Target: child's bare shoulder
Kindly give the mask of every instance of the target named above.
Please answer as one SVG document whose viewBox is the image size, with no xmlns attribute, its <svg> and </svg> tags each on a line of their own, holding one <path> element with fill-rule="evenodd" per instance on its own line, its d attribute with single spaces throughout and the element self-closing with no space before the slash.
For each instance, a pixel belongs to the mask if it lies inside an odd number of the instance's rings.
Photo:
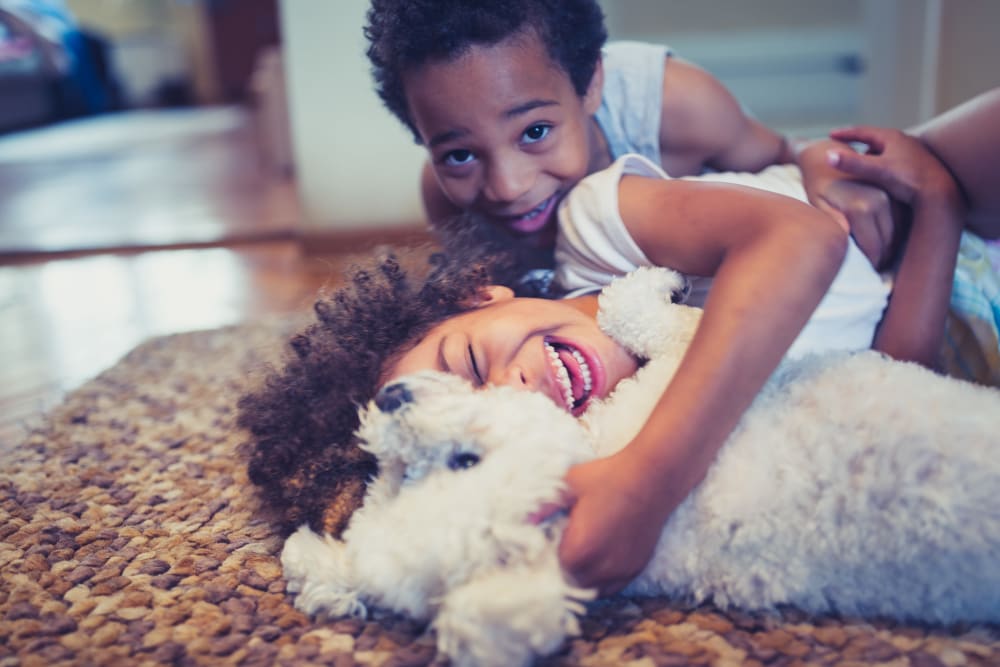
<svg viewBox="0 0 1000 667">
<path fill-rule="evenodd" d="M 739 103 L 723 84 L 708 72 L 691 63 L 672 56 L 664 70 L 660 141 L 664 164 L 668 172 L 675 175 L 698 174 L 706 162 L 736 143 L 745 130 L 747 119 Z"/>
</svg>

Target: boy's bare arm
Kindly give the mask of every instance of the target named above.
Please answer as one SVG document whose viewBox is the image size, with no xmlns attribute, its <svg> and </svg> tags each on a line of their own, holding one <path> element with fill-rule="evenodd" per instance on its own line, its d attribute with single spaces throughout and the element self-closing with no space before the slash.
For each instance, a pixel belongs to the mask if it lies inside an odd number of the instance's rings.
<svg viewBox="0 0 1000 667">
<path fill-rule="evenodd" d="M 661 160 L 665 170 L 673 177 L 699 174 L 707 166 L 720 171 L 739 171 L 756 172 L 770 165 L 793 162 L 795 155 L 785 138 L 747 115 L 735 97 L 712 75 L 693 64 L 676 57 L 670 57 L 664 69 L 663 96 L 660 130 Z"/>
<path fill-rule="evenodd" d="M 826 164 L 822 146 L 816 149 L 817 142 L 791 141 L 747 115 L 737 100 L 716 78 L 690 63 L 672 56 L 664 70 L 663 106 L 661 120 L 661 159 L 666 172 L 675 177 L 699 173 L 707 166 L 717 170 L 757 172 L 773 164 L 796 163 L 802 169 L 804 187 L 810 202 L 830 215 L 852 233 L 860 249 L 877 268 L 887 263 L 890 247 L 884 240 L 895 235 L 895 221 L 887 194 L 873 184 L 856 182 Z"/>
<path fill-rule="evenodd" d="M 676 374 L 638 436 L 616 456 L 575 467 L 567 477 L 570 495 L 576 499 L 559 553 L 564 564 L 585 585 L 597 585 L 605 594 L 621 587 L 644 567 L 667 517 L 703 477 L 719 448 L 798 334 L 831 284 L 846 251 L 846 235 L 827 215 L 799 201 L 757 190 L 713 183 L 654 180 L 626 176 L 620 188 L 622 218 L 649 259 L 684 272 L 715 277 L 701 323 Z"/>
<path fill-rule="evenodd" d="M 1000 171 L 1000 86 L 981 94 L 934 118 L 907 133 L 917 138 L 946 166 L 957 182 L 968 208 L 964 221 L 966 228 L 986 239 L 1000 238 L 1000 189 L 997 185 L 997 175 Z"/>
<path fill-rule="evenodd" d="M 960 189 L 947 169 L 916 139 L 898 130 L 870 127 L 859 127 L 836 131 L 834 136 L 844 141 L 855 141 L 867 144 L 870 150 L 865 156 L 843 148 L 829 152 L 829 162 L 851 176 L 872 182 L 883 188 L 912 212 L 911 227 L 895 274 L 893 292 L 873 343 L 873 348 L 884 352 L 897 359 L 917 362 L 932 368 L 938 367 L 965 210 Z"/>
</svg>

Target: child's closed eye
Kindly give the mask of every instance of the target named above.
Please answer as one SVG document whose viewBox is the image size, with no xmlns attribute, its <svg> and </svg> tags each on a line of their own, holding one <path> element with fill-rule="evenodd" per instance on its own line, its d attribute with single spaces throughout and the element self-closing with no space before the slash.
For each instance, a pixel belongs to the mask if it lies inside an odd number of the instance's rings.
<svg viewBox="0 0 1000 667">
<path fill-rule="evenodd" d="M 472 376 L 477 385 L 481 386 L 485 385 L 485 380 L 480 370 L 471 344 L 468 344 L 468 353 L 471 371 L 472 371 Z"/>
</svg>

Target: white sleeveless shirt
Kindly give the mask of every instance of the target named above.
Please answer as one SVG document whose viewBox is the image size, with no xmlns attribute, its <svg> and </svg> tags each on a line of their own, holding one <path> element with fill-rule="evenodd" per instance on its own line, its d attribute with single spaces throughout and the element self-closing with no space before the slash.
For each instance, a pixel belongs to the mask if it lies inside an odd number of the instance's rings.
<svg viewBox="0 0 1000 667">
<path fill-rule="evenodd" d="M 558 213 L 555 284 L 571 296 L 598 290 L 615 278 L 642 266 L 654 266 L 634 241 L 621 218 L 618 206 L 619 183 L 623 175 L 632 174 L 665 179 L 670 178 L 662 169 L 645 157 L 629 154 L 621 157 L 606 169 L 587 176 L 561 202 Z M 837 350 L 859 350 L 869 348 L 888 301 L 892 283 L 881 277 L 851 239 L 842 265 L 829 290 L 788 352 L 788 356 L 795 357 L 810 353 Z M 798 168 L 793 165 L 775 165 L 755 174 L 738 172 L 711 173 L 682 179 L 730 183 L 753 187 L 807 201 Z M 689 276 L 692 288 L 687 304 L 702 306 L 711 286 L 711 277 Z"/>
</svg>

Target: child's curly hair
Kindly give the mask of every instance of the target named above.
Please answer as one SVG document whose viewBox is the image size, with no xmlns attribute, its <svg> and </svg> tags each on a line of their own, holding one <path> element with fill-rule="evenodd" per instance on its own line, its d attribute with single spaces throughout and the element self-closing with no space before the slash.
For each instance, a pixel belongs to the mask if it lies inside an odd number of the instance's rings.
<svg viewBox="0 0 1000 667">
<path fill-rule="evenodd" d="M 283 367 L 272 370 L 260 388 L 243 396 L 239 402 L 238 424 L 252 435 L 243 450 L 249 457 L 249 477 L 260 489 L 264 505 L 282 530 L 289 531 L 306 521 L 313 530 L 339 535 L 353 511 L 361 504 L 367 482 L 376 472 L 375 458 L 358 448 L 353 435 L 359 424 L 358 409 L 374 397 L 386 366 L 413 345 L 436 324 L 471 307 L 487 284 L 508 284 L 521 270 L 509 256 L 471 248 L 466 252 L 432 254 L 424 262 L 410 261 L 405 269 L 395 254 L 372 259 L 370 266 L 356 267 L 346 286 L 314 303 L 318 320 L 290 339 L 290 352 Z"/>
<path fill-rule="evenodd" d="M 407 106 L 402 78 L 407 71 L 431 61 L 451 61 L 474 45 L 492 45 L 518 33 L 534 30 L 546 46 L 549 55 L 568 75 L 579 96 L 585 95 L 607 37 L 603 12 L 595 0 L 371 0 L 364 33 L 370 44 L 367 51 L 378 93 L 386 107 L 412 131 L 416 140 L 420 141 Z"/>
</svg>

